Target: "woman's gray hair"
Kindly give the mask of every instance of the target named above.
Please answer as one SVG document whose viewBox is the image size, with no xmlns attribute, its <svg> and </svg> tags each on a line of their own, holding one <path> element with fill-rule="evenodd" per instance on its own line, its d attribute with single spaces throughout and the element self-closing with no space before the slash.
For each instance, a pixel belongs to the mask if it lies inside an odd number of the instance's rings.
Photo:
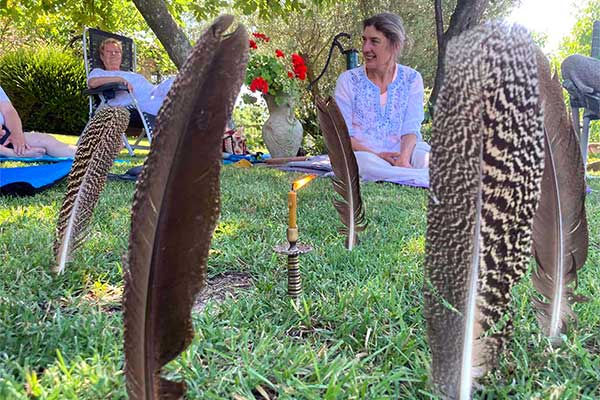
<svg viewBox="0 0 600 400">
<path fill-rule="evenodd" d="M 377 14 L 363 21 L 363 30 L 369 26 L 373 26 L 378 31 L 382 32 L 384 35 L 390 42 L 393 46 L 397 46 L 398 50 L 398 56 L 409 40 L 406 34 L 403 23 L 402 18 L 395 13 L 383 13 Z"/>
</svg>

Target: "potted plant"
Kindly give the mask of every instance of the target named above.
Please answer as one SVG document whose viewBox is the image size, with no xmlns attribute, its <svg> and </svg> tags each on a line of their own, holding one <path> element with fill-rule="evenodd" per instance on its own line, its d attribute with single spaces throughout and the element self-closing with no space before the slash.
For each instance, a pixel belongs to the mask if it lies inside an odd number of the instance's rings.
<svg viewBox="0 0 600 400">
<path fill-rule="evenodd" d="M 267 43 L 271 39 L 263 33 L 253 33 L 253 39 L 249 40 L 250 52 L 245 82 L 251 91 L 260 93 L 265 99 L 269 110 L 269 116 L 262 129 L 263 140 L 272 157 L 290 157 L 296 155 L 302 141 L 302 124 L 295 118 L 294 107 L 296 99 L 301 95 L 302 85 L 306 78 L 307 68 L 304 61 L 300 55 L 294 54 L 287 56 L 282 50 L 269 51 L 260 47 L 259 44 Z"/>
</svg>

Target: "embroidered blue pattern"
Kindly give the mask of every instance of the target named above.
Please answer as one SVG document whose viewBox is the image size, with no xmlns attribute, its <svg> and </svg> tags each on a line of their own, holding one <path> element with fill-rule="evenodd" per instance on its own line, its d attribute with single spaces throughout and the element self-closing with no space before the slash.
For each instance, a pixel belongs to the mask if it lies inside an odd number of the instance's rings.
<svg viewBox="0 0 600 400">
<path fill-rule="evenodd" d="M 417 77 L 417 71 L 398 64 L 396 79 L 387 88 L 387 101 L 383 109 L 380 103 L 380 92 L 378 87 L 367 78 L 365 69 L 361 67 L 348 71 L 350 75 L 351 92 L 353 93 L 352 106 L 352 119 L 353 135 L 366 145 L 380 151 L 398 151 L 402 126 L 406 115 L 411 86 Z"/>
</svg>

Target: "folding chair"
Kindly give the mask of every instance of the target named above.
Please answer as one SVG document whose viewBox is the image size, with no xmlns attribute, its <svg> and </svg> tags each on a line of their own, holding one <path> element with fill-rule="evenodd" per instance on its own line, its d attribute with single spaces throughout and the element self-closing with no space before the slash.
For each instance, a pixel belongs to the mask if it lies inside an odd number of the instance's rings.
<svg viewBox="0 0 600 400">
<path fill-rule="evenodd" d="M 589 134 L 590 125 L 591 121 L 600 119 L 600 91 L 595 91 L 592 93 L 586 93 L 575 85 L 573 81 L 566 79 L 563 82 L 563 86 L 569 93 L 572 116 L 573 126 L 580 140 L 581 151 L 584 164 L 584 168 L 587 172 L 587 163 Z M 592 41 L 591 57 L 600 59 L 600 21 L 595 21 L 593 26 Z M 580 109 L 583 109 L 583 126 L 581 126 L 580 119 Z"/>
<path fill-rule="evenodd" d="M 131 98 L 131 104 L 129 107 L 131 114 L 131 118 L 130 127 L 141 129 L 141 133 L 137 137 L 134 143 L 130 144 L 125 133 L 122 134 L 124 144 L 131 156 L 134 156 L 134 149 L 147 149 L 150 147 L 139 145 L 141 140 L 145 135 L 150 143 L 151 142 L 155 116 L 146 113 L 142 111 L 134 94 L 130 92 L 124 84 L 110 83 L 91 89 L 86 89 L 83 93 L 89 95 L 89 113 L 90 119 L 97 108 L 106 104 L 110 99 L 114 98 L 117 91 L 127 91 Z M 122 46 L 122 61 L 120 69 L 124 71 L 131 71 L 135 72 L 136 66 L 136 54 L 135 43 L 130 38 L 116 34 L 86 27 L 83 33 L 83 45 L 84 61 L 87 80 L 92 69 L 97 68 L 105 68 L 100 58 L 99 49 L 102 42 L 108 38 L 113 38 L 121 42 Z"/>
</svg>

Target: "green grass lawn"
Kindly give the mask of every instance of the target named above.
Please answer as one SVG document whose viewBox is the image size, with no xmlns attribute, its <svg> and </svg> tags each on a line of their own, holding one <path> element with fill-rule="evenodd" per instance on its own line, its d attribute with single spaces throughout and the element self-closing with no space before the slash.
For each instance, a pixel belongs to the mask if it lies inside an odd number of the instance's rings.
<svg viewBox="0 0 600 400">
<path fill-rule="evenodd" d="M 427 191 L 388 184 L 363 184 L 362 189 L 369 225 L 359 246 L 351 252 L 344 250 L 338 217 L 332 205 L 334 194 L 329 179 L 317 179 L 298 193 L 298 220 L 301 242 L 312 244 L 314 251 L 300 258 L 304 290 L 303 302 L 297 307 L 286 296 L 285 260 L 271 249 L 285 240 L 288 189 L 298 175 L 256 167 L 248 170 L 225 166 L 222 175 L 222 214 L 213 240 L 208 272 L 211 277 L 230 271 L 249 273 L 254 286 L 223 303 L 209 302 L 206 309 L 193 315 L 196 337 L 190 348 L 167 368 L 169 376 L 186 379 L 189 399 L 262 399 L 261 392 L 276 393 L 279 399 L 434 399 L 427 384 L 430 361 L 425 334 L 422 293 Z M 133 182 L 109 181 L 96 208 L 89 235 L 61 277 L 51 275 L 54 227 L 66 183 L 29 198 L 0 198 L 0 379 L 0 399 L 125 399 L 122 340 L 122 259 L 127 247 L 130 208 L 134 189 Z M 481 380 L 483 388 L 475 398 L 498 399 L 599 399 L 600 374 L 600 180 L 589 181 L 594 190 L 586 199 L 591 242 L 588 260 L 580 275 L 578 293 L 589 297 L 591 301 L 574 306 L 580 322 L 573 326 L 563 347 L 552 350 L 537 326 L 531 301 L 534 290 L 528 277 L 516 287 L 512 313 L 517 331 L 498 369 Z M 122 172 L 142 159 L 123 157 L 128 162 L 116 164 L 112 172 Z"/>
</svg>

